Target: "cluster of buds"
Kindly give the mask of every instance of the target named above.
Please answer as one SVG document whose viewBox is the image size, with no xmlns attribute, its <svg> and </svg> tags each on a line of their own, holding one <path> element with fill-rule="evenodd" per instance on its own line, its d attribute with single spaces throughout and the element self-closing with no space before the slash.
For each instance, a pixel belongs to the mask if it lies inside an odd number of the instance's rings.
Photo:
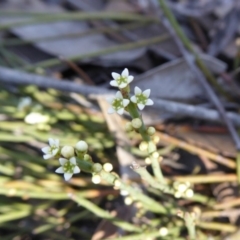
<svg viewBox="0 0 240 240">
<path fill-rule="evenodd" d="M 181 182 L 175 181 L 173 185 L 174 193 L 175 191 L 174 195 L 177 199 L 178 198 L 184 197 L 189 198 L 193 197 L 194 193 L 194 191 L 190 188 L 191 186 L 192 185 L 188 182 L 183 183 Z"/>
<path fill-rule="evenodd" d="M 113 72 L 112 74 L 113 80 L 109 82 L 111 86 L 118 87 L 119 89 L 114 97 L 108 98 L 107 100 L 110 104 L 111 106 L 108 111 L 108 113 L 117 113 L 121 115 L 124 113 L 124 110 L 127 110 L 127 107 L 130 103 L 131 102 L 137 105 L 140 110 L 143 110 L 145 106 L 149 105 L 153 105 L 153 101 L 149 98 L 151 90 L 149 89 L 142 91 L 139 87 L 135 87 L 134 92 L 135 93 L 133 97 L 128 96 L 129 90 L 130 92 L 129 84 L 133 81 L 134 77 L 128 74 L 130 73 L 126 67 L 121 74 L 120 74 Z"/>
<path fill-rule="evenodd" d="M 66 181 L 70 180 L 74 174 L 80 173 L 80 168 L 77 164 L 77 158 L 79 158 L 86 161 L 91 161 L 91 157 L 87 154 L 88 148 L 88 144 L 84 141 L 79 141 L 75 146 L 75 148 L 71 146 L 67 146 L 60 147 L 59 140 L 57 139 L 51 139 L 50 137 L 49 142 L 49 146 L 42 148 L 43 153 L 44 153 L 43 157 L 45 160 L 53 158 L 58 158 L 59 162 L 61 166 L 54 172 L 58 173 L 63 174 Z"/>
</svg>

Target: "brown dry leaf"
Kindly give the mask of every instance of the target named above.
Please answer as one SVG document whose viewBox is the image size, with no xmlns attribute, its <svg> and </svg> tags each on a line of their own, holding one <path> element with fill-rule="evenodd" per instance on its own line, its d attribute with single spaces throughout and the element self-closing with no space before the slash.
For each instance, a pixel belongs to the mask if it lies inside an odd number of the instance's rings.
<svg viewBox="0 0 240 240">
<path fill-rule="evenodd" d="M 200 96 L 204 98 L 206 94 L 201 85 L 196 79 L 191 70 L 184 59 L 178 59 L 150 70 L 141 75 L 137 76 L 132 83 L 133 87 L 137 86 L 143 89 L 151 89 L 151 97 L 170 99 L 168 100 L 186 101 L 190 102 L 195 100 Z M 214 73 L 220 73 L 226 70 L 226 64 L 220 61 L 215 58 L 205 55 L 200 54 L 201 58 L 209 69 Z"/>
<path fill-rule="evenodd" d="M 212 152 L 219 153 L 219 154 L 229 156 L 234 158 L 236 155 L 236 151 L 234 143 L 232 140 L 231 136 L 227 133 L 227 131 L 223 133 L 219 132 L 220 133 L 194 131 L 192 128 L 190 131 L 189 127 L 179 126 L 175 126 L 174 129 L 174 134 L 175 136 L 185 140 L 185 141 L 197 146 L 201 147 Z"/>
</svg>

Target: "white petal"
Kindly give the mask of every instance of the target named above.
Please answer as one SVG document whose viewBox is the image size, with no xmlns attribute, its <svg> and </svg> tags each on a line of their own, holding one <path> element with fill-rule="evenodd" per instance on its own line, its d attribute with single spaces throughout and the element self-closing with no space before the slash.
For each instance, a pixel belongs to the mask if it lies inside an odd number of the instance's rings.
<svg viewBox="0 0 240 240">
<path fill-rule="evenodd" d="M 71 163 L 75 165 L 76 165 L 76 158 L 75 157 L 71 157 L 70 160 Z"/>
<path fill-rule="evenodd" d="M 68 160 L 64 158 L 59 158 L 59 163 L 62 165 L 64 165 Z"/>
<path fill-rule="evenodd" d="M 143 94 L 148 98 L 150 95 L 151 90 L 149 89 L 148 89 L 144 91 L 143 90 Z"/>
<path fill-rule="evenodd" d="M 60 167 L 54 171 L 57 173 L 64 173 L 63 167 L 62 166 Z"/>
<path fill-rule="evenodd" d="M 106 98 L 107 102 L 111 104 L 112 104 L 112 103 L 114 99 L 113 97 L 110 97 Z"/>
<path fill-rule="evenodd" d="M 137 104 L 139 109 L 142 110 L 144 109 L 145 105 L 140 103 L 138 104 Z"/>
<path fill-rule="evenodd" d="M 64 173 L 64 175 L 65 181 L 66 181 L 70 180 L 73 174 L 71 173 Z"/>
<path fill-rule="evenodd" d="M 135 95 L 141 94 L 142 92 L 140 88 L 136 86 L 134 90 Z"/>
<path fill-rule="evenodd" d="M 111 106 L 108 110 L 108 113 L 111 114 L 116 112 Z"/>
<path fill-rule="evenodd" d="M 129 104 L 129 100 L 127 99 L 123 99 L 123 106 L 125 107 Z"/>
<path fill-rule="evenodd" d="M 132 96 L 131 99 L 132 102 L 135 103 L 137 102 L 137 100 L 135 96 Z"/>
<path fill-rule="evenodd" d="M 153 105 L 155 103 L 150 99 L 148 99 L 146 103 L 146 105 Z"/>
<path fill-rule="evenodd" d="M 128 79 L 128 83 L 132 82 L 134 78 L 133 76 L 129 76 Z"/>
<path fill-rule="evenodd" d="M 121 92 L 119 91 L 117 91 L 116 96 L 116 98 L 121 98 L 122 100 L 123 97 Z"/>
<path fill-rule="evenodd" d="M 55 149 L 52 151 L 52 155 L 55 156 L 58 152 L 59 149 L 57 149 L 59 148 Z"/>
<path fill-rule="evenodd" d="M 128 77 L 129 73 L 128 69 L 126 68 L 125 68 L 122 73 L 121 75 L 124 77 Z"/>
<path fill-rule="evenodd" d="M 118 84 L 116 80 L 112 80 L 111 82 L 110 80 L 110 85 L 116 87 L 118 87 Z"/>
<path fill-rule="evenodd" d="M 124 113 L 124 109 L 122 108 L 118 110 L 117 113 L 121 115 Z"/>
<path fill-rule="evenodd" d="M 75 166 L 74 169 L 74 174 L 80 173 L 80 168 L 77 166 Z"/>
<path fill-rule="evenodd" d="M 43 158 L 46 160 L 52 158 L 52 154 L 45 154 L 47 155 L 43 155 Z"/>
<path fill-rule="evenodd" d="M 58 147 L 59 147 L 59 139 L 55 139 L 54 142 L 55 140 L 55 146 Z"/>
<path fill-rule="evenodd" d="M 49 138 L 49 144 L 50 146 L 54 146 L 55 141 L 53 140 L 55 139 Z"/>
<path fill-rule="evenodd" d="M 51 148 L 48 146 L 46 147 L 45 147 L 41 149 L 43 153 L 44 152 L 45 154 L 49 153 Z"/>
<path fill-rule="evenodd" d="M 119 86 L 120 89 L 124 88 L 129 84 L 125 83 L 121 83 Z"/>
<path fill-rule="evenodd" d="M 120 74 L 113 72 L 112 73 L 113 80 L 114 78 L 115 80 L 119 78 L 120 76 Z"/>
</svg>

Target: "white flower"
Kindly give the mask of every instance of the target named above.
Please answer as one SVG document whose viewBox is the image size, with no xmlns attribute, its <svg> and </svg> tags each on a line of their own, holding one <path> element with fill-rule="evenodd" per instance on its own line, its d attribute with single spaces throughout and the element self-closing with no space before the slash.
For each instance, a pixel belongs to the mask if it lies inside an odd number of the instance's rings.
<svg viewBox="0 0 240 240">
<path fill-rule="evenodd" d="M 107 99 L 107 100 L 111 105 L 111 106 L 108 111 L 108 113 L 112 114 L 113 113 L 117 112 L 119 114 L 123 114 L 124 110 L 124 108 L 128 105 L 130 101 L 128 99 L 124 99 L 120 91 L 119 91 L 115 94 L 117 95 L 113 98 Z"/>
<path fill-rule="evenodd" d="M 75 174 L 80 173 L 80 169 L 77 165 L 76 163 L 76 159 L 75 157 L 71 157 L 70 160 L 68 160 L 64 158 L 60 158 L 59 161 L 61 165 L 62 166 L 55 170 L 56 173 L 64 174 L 64 177 L 66 181 L 70 180 L 73 174 Z"/>
<path fill-rule="evenodd" d="M 113 72 L 112 75 L 112 76 L 114 80 L 110 81 L 110 85 L 116 87 L 120 88 L 121 89 L 126 87 L 129 83 L 133 81 L 134 77 L 130 75 L 129 76 L 129 72 L 127 68 L 125 68 L 121 74 L 121 75 L 117 73 Z"/>
<path fill-rule="evenodd" d="M 51 145 L 43 148 L 42 147 L 42 151 L 43 151 L 45 155 L 43 155 L 44 160 L 45 159 L 49 159 L 53 157 L 58 153 L 60 149 L 59 144 L 59 139 L 53 139 L 49 138 L 49 145 Z"/>
<path fill-rule="evenodd" d="M 143 110 L 146 105 L 153 105 L 153 101 L 150 99 L 149 98 L 151 90 L 149 89 L 146 90 L 142 92 L 142 91 L 139 87 L 135 87 L 134 91 L 135 95 L 136 96 L 132 96 L 131 99 L 132 102 L 137 104 L 138 108 L 141 110 Z"/>
</svg>

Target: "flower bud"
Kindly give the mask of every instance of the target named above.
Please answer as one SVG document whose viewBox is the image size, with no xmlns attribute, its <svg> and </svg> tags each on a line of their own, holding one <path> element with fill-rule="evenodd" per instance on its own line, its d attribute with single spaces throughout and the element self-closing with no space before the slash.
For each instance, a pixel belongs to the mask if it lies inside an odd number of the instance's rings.
<svg viewBox="0 0 240 240">
<path fill-rule="evenodd" d="M 94 163 L 92 168 L 93 172 L 96 172 L 97 173 L 101 171 L 102 169 L 102 165 L 99 163 L 95 163 L 95 165 Z"/>
<path fill-rule="evenodd" d="M 77 151 L 82 152 L 86 152 L 88 149 L 88 145 L 84 140 L 83 142 L 82 140 L 78 142 L 75 146 L 77 150 Z"/>
<path fill-rule="evenodd" d="M 125 126 L 125 130 L 128 132 L 131 132 L 133 129 L 132 123 L 128 122 L 127 122 Z"/>
<path fill-rule="evenodd" d="M 92 162 L 92 157 L 88 154 L 84 154 L 83 160 L 86 161 Z"/>
<path fill-rule="evenodd" d="M 149 127 L 147 130 L 148 135 L 152 136 L 153 135 L 154 135 L 156 131 L 154 127 Z"/>
<path fill-rule="evenodd" d="M 113 167 L 111 163 L 106 163 L 103 165 L 103 169 L 107 172 L 111 172 L 113 169 Z"/>
<path fill-rule="evenodd" d="M 148 148 L 148 143 L 144 141 L 140 143 L 139 147 L 140 151 L 146 151 Z"/>
<path fill-rule="evenodd" d="M 97 174 L 92 177 L 92 182 L 95 184 L 99 184 L 101 182 L 101 178 L 99 174 L 98 176 Z"/>
<path fill-rule="evenodd" d="M 68 159 L 74 156 L 74 148 L 71 146 L 64 146 L 61 150 L 61 154 L 64 158 Z"/>
<path fill-rule="evenodd" d="M 140 118 L 136 118 L 132 120 L 132 124 L 133 128 L 138 129 L 142 126 L 142 120 Z"/>
</svg>

